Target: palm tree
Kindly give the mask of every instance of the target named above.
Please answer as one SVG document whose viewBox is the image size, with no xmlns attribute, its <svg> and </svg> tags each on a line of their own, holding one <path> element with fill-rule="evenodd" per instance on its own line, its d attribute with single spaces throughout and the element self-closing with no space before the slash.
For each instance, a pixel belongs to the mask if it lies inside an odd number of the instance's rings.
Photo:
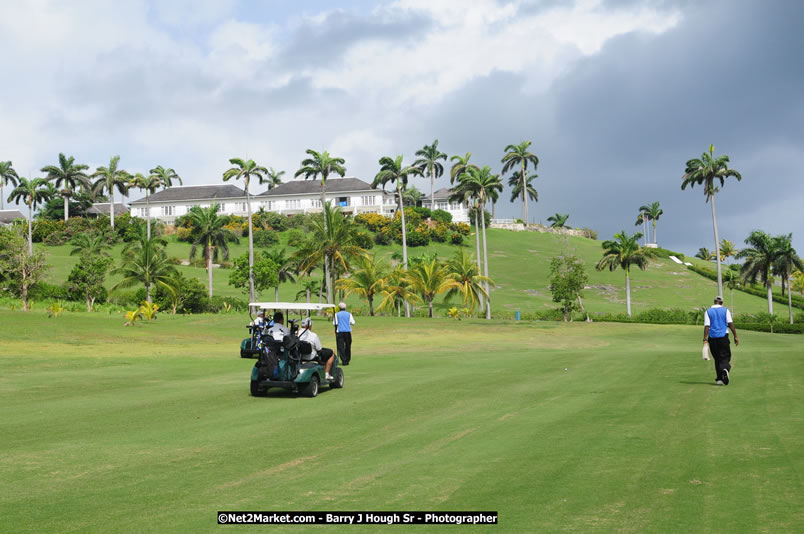
<svg viewBox="0 0 804 534">
<path fill-rule="evenodd" d="M 521 171 L 515 171 L 508 180 L 508 185 L 512 188 L 510 200 L 512 203 L 519 197 L 527 196 L 528 199 L 538 203 L 538 193 L 532 185 L 533 180 L 539 176 L 535 173 L 526 173 L 524 181 L 521 177 Z M 522 218 L 523 223 L 527 225 L 527 219 Z M 527 213 L 527 207 L 523 210 Z M 523 187 L 525 188 L 525 192 L 523 192 Z"/>
<path fill-rule="evenodd" d="M 601 271 L 607 267 L 611 272 L 621 267 L 625 272 L 626 278 L 626 289 L 627 315 L 631 317 L 630 268 L 633 264 L 643 270 L 647 269 L 648 261 L 655 254 L 649 249 L 640 247 L 638 241 L 643 235 L 639 232 L 629 237 L 624 230 L 614 235 L 614 240 L 607 240 L 602 243 L 604 254 L 602 259 L 597 263 L 596 270 Z"/>
<path fill-rule="evenodd" d="M 459 185 L 454 189 L 449 202 L 456 202 L 461 204 L 471 201 L 474 205 L 474 217 L 476 244 L 476 253 L 477 271 L 479 275 L 482 272 L 481 261 L 482 256 L 480 249 L 480 236 L 479 221 L 480 211 L 478 207 L 478 203 L 474 197 L 472 189 L 462 182 L 459 176 Z M 481 293 L 479 302 L 481 310 L 485 308 L 485 297 Z M 479 170 L 479 167 L 472 165 L 472 168 Z M 464 167 L 465 171 L 468 168 Z"/>
<path fill-rule="evenodd" d="M 450 160 L 454 162 L 450 171 L 450 184 L 454 184 L 457 178 L 471 167 L 478 168 L 475 164 L 470 164 L 469 160 L 471 156 L 471 152 L 467 152 L 465 156 L 463 157 L 456 155 L 451 157 Z"/>
<path fill-rule="evenodd" d="M 483 298 L 488 295 L 483 283 L 490 282 L 493 286 L 493 282 L 486 277 L 480 275 L 479 267 L 476 266 L 473 258 L 465 252 L 463 248 L 459 248 L 455 252 L 452 258 L 446 264 L 448 270 L 453 279 L 459 283 L 459 287 L 455 287 L 449 290 L 446 295 L 446 299 L 450 299 L 453 295 L 461 294 L 464 307 L 470 310 L 474 310 L 478 303 L 482 308 Z"/>
<path fill-rule="evenodd" d="M 640 211 L 636 220 L 635 226 L 642 226 L 642 228 L 645 232 L 645 247 L 648 243 L 648 239 L 647 232 L 648 234 L 647 222 L 647 218 L 644 212 Z"/>
<path fill-rule="evenodd" d="M 165 168 L 159 165 L 149 171 L 151 177 L 156 177 L 162 184 L 163 188 L 169 188 L 173 186 L 173 180 L 178 181 L 179 184 L 183 185 L 182 179 L 173 168 Z"/>
<path fill-rule="evenodd" d="M 302 288 L 296 295 L 294 301 L 298 301 L 300 298 L 305 297 L 306 299 L 306 303 L 310 304 L 311 295 L 320 292 L 320 283 L 316 280 L 312 280 L 309 275 L 300 281 Z"/>
<path fill-rule="evenodd" d="M 336 287 L 345 291 L 345 295 L 348 296 L 354 293 L 367 299 L 369 306 L 369 310 L 370 316 L 374 316 L 374 298 L 383 288 L 385 281 L 391 270 L 389 264 L 385 259 L 376 257 L 376 255 L 357 256 L 356 261 L 358 268 L 347 278 L 336 281 Z"/>
<path fill-rule="evenodd" d="M 433 301 L 436 296 L 452 289 L 460 289 L 460 283 L 452 277 L 446 265 L 441 262 L 436 257 L 428 261 L 414 262 L 407 274 L 411 289 L 419 294 L 428 305 L 428 317 L 433 318 Z"/>
<path fill-rule="evenodd" d="M 758 278 L 767 289 L 768 313 L 773 314 L 772 283 L 772 268 L 777 252 L 776 247 L 777 243 L 769 235 L 762 231 L 754 230 L 744 242 L 751 246 L 741 250 L 737 255 L 737 259 L 745 259 L 740 271 L 744 283 L 756 283 Z"/>
<path fill-rule="evenodd" d="M 529 183 L 527 171 L 528 164 L 532 164 L 534 172 L 538 165 L 539 161 L 537 156 L 531 153 L 528 149 L 532 141 L 523 141 L 518 145 L 510 144 L 505 149 L 506 153 L 501 161 L 503 164 L 502 173 L 503 175 L 518 166 L 520 167 L 519 179 L 521 184 L 519 191 L 523 204 L 523 220 L 526 225 L 529 223 L 528 218 L 528 210 L 526 194 L 527 188 L 527 184 Z"/>
<path fill-rule="evenodd" d="M 426 145 L 415 153 L 418 158 L 413 165 L 421 170 L 423 176 L 425 173 L 430 176 L 431 184 L 431 210 L 435 210 L 434 193 L 434 179 L 443 175 L 444 169 L 443 165 L 438 160 L 447 160 L 448 155 L 438 150 L 438 141 L 436 138 L 432 145 Z"/>
<path fill-rule="evenodd" d="M 11 161 L 0 161 L 0 210 L 4 210 L 4 199 L 5 199 L 3 191 L 4 186 L 10 184 L 15 187 L 18 182 L 18 178 L 17 172 L 13 169 L 13 165 Z"/>
<path fill-rule="evenodd" d="M 724 273 L 724 278 L 726 282 L 726 286 L 730 291 L 730 309 L 733 316 L 736 314 L 736 309 L 734 303 L 734 289 L 739 287 L 740 283 L 738 274 L 735 270 L 727 269 Z"/>
<path fill-rule="evenodd" d="M 393 159 L 387 156 L 380 158 L 379 163 L 381 168 L 375 177 L 372 183 L 372 189 L 381 184 L 384 190 L 387 183 L 396 183 L 396 191 L 401 219 L 403 259 L 403 269 L 407 270 L 408 263 L 407 256 L 406 233 L 406 225 L 403 201 L 403 192 L 406 188 L 409 176 L 414 175 L 421 175 L 422 170 L 414 166 L 402 166 L 403 155 L 400 155 Z M 410 317 L 409 304 L 405 302 L 406 317 Z"/>
<path fill-rule="evenodd" d="M 140 228 L 139 238 L 127 244 L 123 250 L 121 265 L 110 272 L 124 277 L 111 289 L 126 288 L 141 283 L 145 285 L 147 302 L 151 303 L 151 291 L 154 286 L 159 286 L 173 294 L 176 290 L 172 284 L 178 275 L 178 271 L 170 262 L 165 249 L 167 243 L 164 239 L 157 237 L 148 239 L 144 229 Z"/>
<path fill-rule="evenodd" d="M 73 238 L 71 243 L 74 247 L 70 253 L 71 256 L 85 254 L 95 257 L 102 256 L 111 257 L 107 251 L 110 247 L 106 237 L 102 233 L 96 232 L 94 233 L 80 233 Z"/>
<path fill-rule="evenodd" d="M 324 262 L 325 270 L 328 303 L 332 302 L 332 275 L 336 261 L 346 272 L 349 267 L 349 259 L 364 254 L 366 250 L 355 244 L 357 228 L 354 223 L 345 217 L 339 207 L 333 207 L 326 203 L 321 217 L 313 217 L 308 232 L 309 238 L 291 257 L 298 265 L 299 272 L 307 272 Z"/>
<path fill-rule="evenodd" d="M 725 261 L 731 257 L 735 257 L 739 251 L 736 247 L 734 243 L 724 238 L 721 240 L 720 247 L 720 253 L 721 261 Z"/>
<path fill-rule="evenodd" d="M 705 261 L 709 261 L 713 259 L 714 259 L 714 253 L 713 253 L 706 248 L 702 246 L 694 256 Z"/>
<path fill-rule="evenodd" d="M 547 218 L 547 221 L 551 223 L 550 227 L 557 228 L 566 228 L 566 222 L 569 218 L 569 214 L 564 214 L 556 213 L 556 214 Z"/>
<path fill-rule="evenodd" d="M 415 186 L 410 186 L 408 189 L 407 187 L 402 191 L 403 201 L 404 206 L 418 207 L 423 195 Z"/>
<path fill-rule="evenodd" d="M 32 233 L 32 217 L 38 203 L 48 202 L 52 195 L 52 185 L 47 183 L 47 180 L 43 178 L 36 178 L 29 180 L 24 177 L 18 177 L 18 185 L 13 189 L 8 198 L 9 202 L 14 201 L 16 205 L 21 201 L 28 206 L 29 211 L 28 216 L 28 229 L 29 255 L 33 256 Z M 51 185 L 50 189 L 47 185 Z"/>
<path fill-rule="evenodd" d="M 711 201 L 713 224 L 716 249 L 715 253 L 717 262 L 718 294 L 722 294 L 722 277 L 715 203 L 715 193 L 720 190 L 715 184 L 716 180 L 720 182 L 720 188 L 724 185 L 726 178 L 733 177 L 740 181 L 742 175 L 737 171 L 728 167 L 729 158 L 726 154 L 714 159 L 714 146 L 710 143 L 709 152 L 704 152 L 700 159 L 687 160 L 685 173 L 682 177 L 682 191 L 689 185 L 691 189 L 695 184 L 703 185 L 705 197 L 707 202 Z"/>
<path fill-rule="evenodd" d="M 799 291 L 804 297 L 804 271 L 798 271 L 793 273 L 792 277 L 791 290 Z"/>
<path fill-rule="evenodd" d="M 110 160 L 109 167 L 98 167 L 91 177 L 97 179 L 93 186 L 93 192 L 96 194 L 101 194 L 105 191 L 109 193 L 110 203 L 110 211 L 111 227 L 113 230 L 115 226 L 114 207 L 114 190 L 117 189 L 121 194 L 125 194 L 128 189 L 128 173 L 124 170 L 118 168 L 120 156 L 115 154 Z"/>
<path fill-rule="evenodd" d="M 129 186 L 144 190 L 146 201 L 146 218 L 147 238 L 151 239 L 151 218 L 149 198 L 149 193 L 155 193 L 158 189 L 164 185 L 161 177 L 155 174 L 152 174 L 147 177 L 140 173 L 137 173 L 132 176 L 129 176 Z"/>
<path fill-rule="evenodd" d="M 490 166 L 485 166 L 481 169 L 470 169 L 462 175 L 461 182 L 472 194 L 479 201 L 479 210 L 483 217 L 485 217 L 485 205 L 494 190 L 501 191 L 503 187 L 499 175 L 492 174 Z M 486 225 L 484 224 L 479 226 L 482 233 L 483 251 L 484 277 L 489 278 L 488 258 L 486 234 Z M 489 285 L 487 279 L 486 284 L 486 319 L 491 319 L 491 310 Z"/>
<path fill-rule="evenodd" d="M 268 190 L 272 189 L 277 186 L 282 184 L 281 178 L 285 173 L 285 171 L 276 171 L 271 166 L 266 174 L 266 181 L 268 185 Z"/>
<path fill-rule="evenodd" d="M 305 152 L 311 156 L 302 160 L 301 166 L 294 175 L 295 177 L 304 176 L 305 180 L 309 178 L 315 179 L 320 176 L 321 180 L 321 201 L 322 209 L 326 202 L 325 198 L 326 190 L 326 181 L 331 173 L 335 173 L 343 177 L 346 172 L 344 158 L 330 156 L 326 150 L 320 153 L 308 148 Z"/>
<path fill-rule="evenodd" d="M 264 252 L 264 256 L 274 261 L 279 268 L 277 272 L 277 284 L 275 287 L 275 301 L 279 302 L 278 288 L 280 283 L 284 283 L 288 282 L 295 283 L 296 279 L 293 273 L 294 265 L 285 254 L 285 249 L 282 248 Z"/>
<path fill-rule="evenodd" d="M 63 187 L 60 193 L 64 200 L 64 220 L 67 221 L 69 217 L 69 199 L 78 186 L 88 190 L 90 186 L 89 178 L 84 171 L 90 168 L 84 164 L 74 164 L 75 158 L 71 156 L 68 159 L 63 153 L 59 153 L 59 166 L 54 165 L 46 166 L 41 169 L 41 172 L 47 173 L 46 179 L 54 182 L 56 188 Z"/>
<path fill-rule="evenodd" d="M 376 310 L 381 312 L 396 309 L 399 317 L 401 318 L 403 303 L 416 303 L 421 301 L 421 298 L 413 291 L 406 271 L 402 265 L 397 265 L 386 278 L 381 293 L 382 299 Z"/>
<path fill-rule="evenodd" d="M 252 160 L 244 160 L 240 158 L 232 158 L 228 161 L 234 166 L 223 173 L 223 181 L 227 181 L 232 178 L 244 180 L 248 214 L 249 257 L 249 297 L 251 303 L 255 301 L 254 275 L 253 270 L 254 261 L 253 246 L 253 240 L 252 217 L 250 201 L 249 186 L 252 177 L 257 179 L 260 184 L 264 183 L 265 176 L 268 172 L 266 168 L 258 165 Z"/>
<path fill-rule="evenodd" d="M 226 220 L 218 215 L 220 205 L 215 203 L 207 208 L 196 206 L 192 207 L 188 213 L 191 223 L 191 235 L 193 240 L 190 252 L 190 260 L 195 258 L 198 247 L 202 246 L 207 265 L 208 277 L 208 297 L 213 297 L 213 284 L 212 263 L 218 261 L 219 253 L 227 260 L 229 256 L 228 242 L 239 242 L 237 235 L 231 230 L 224 227 Z"/>
<path fill-rule="evenodd" d="M 780 235 L 773 238 L 774 243 L 775 255 L 773 263 L 773 273 L 781 277 L 782 283 L 782 293 L 784 296 L 785 286 L 786 282 L 791 279 L 791 275 L 797 269 L 804 269 L 804 265 L 792 245 L 792 234 Z M 791 292 L 788 287 L 788 298 L 789 323 L 793 325 L 792 299 Z"/>
<path fill-rule="evenodd" d="M 663 213 L 663 211 L 660 207 L 660 203 L 658 201 L 651 204 L 645 205 L 640 207 L 640 211 L 644 213 L 644 217 L 646 221 L 652 221 L 653 231 L 653 241 L 654 245 L 657 245 L 656 230 L 657 221 Z"/>
</svg>

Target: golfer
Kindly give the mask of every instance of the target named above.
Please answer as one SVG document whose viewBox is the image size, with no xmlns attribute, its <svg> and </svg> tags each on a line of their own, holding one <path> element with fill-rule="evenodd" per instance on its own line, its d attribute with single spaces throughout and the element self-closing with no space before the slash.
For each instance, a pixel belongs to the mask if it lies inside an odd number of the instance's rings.
<svg viewBox="0 0 804 534">
<path fill-rule="evenodd" d="M 346 304 L 342 301 L 339 305 L 340 311 L 335 314 L 333 321 L 335 326 L 338 356 L 344 366 L 349 365 L 351 358 L 352 331 L 351 326 L 355 324 L 352 314 L 346 311 Z"/>
<path fill-rule="evenodd" d="M 330 373 L 332 367 L 334 362 L 334 354 L 332 350 L 328 348 L 323 348 L 320 340 L 316 333 L 312 332 L 312 321 L 309 317 L 302 320 L 301 325 L 303 329 L 299 336 L 299 340 L 309 342 L 312 348 L 314 357 L 321 363 L 325 365 L 325 376 L 327 380 L 334 380 L 334 378 Z"/>
<path fill-rule="evenodd" d="M 728 385 L 730 380 L 730 364 L 731 354 L 727 328 L 730 329 L 734 337 L 735 346 L 740 344 L 730 311 L 724 305 L 721 295 L 714 298 L 714 305 L 707 310 L 704 316 L 704 343 L 709 343 L 709 350 L 712 355 L 716 372 L 716 385 Z"/>
</svg>

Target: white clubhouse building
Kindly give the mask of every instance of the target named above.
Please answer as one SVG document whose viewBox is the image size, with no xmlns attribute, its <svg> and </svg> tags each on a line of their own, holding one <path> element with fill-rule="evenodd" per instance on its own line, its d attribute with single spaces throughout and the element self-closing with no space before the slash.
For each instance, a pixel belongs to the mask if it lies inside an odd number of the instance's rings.
<svg viewBox="0 0 804 534">
<path fill-rule="evenodd" d="M 222 205 L 219 214 L 248 216 L 244 189 L 232 184 L 198 185 L 175 186 L 149 195 L 150 217 L 170 224 L 178 217 L 186 214 L 194 206 L 207 207 L 214 203 Z M 390 217 L 397 210 L 395 196 L 392 192 L 372 188 L 368 183 L 353 177 L 341 178 L 329 178 L 326 183 L 326 200 L 348 213 L 380 213 Z M 260 193 L 251 193 L 252 213 L 262 209 L 282 214 L 297 214 L 321 211 L 321 180 L 292 180 Z M 468 222 L 468 206 L 464 203 L 449 203 L 449 190 L 443 189 L 435 193 L 436 208 L 450 212 L 456 222 Z M 130 203 L 131 215 L 145 219 L 148 213 L 147 200 L 143 197 Z M 422 198 L 424 206 L 429 207 L 430 197 Z"/>
</svg>

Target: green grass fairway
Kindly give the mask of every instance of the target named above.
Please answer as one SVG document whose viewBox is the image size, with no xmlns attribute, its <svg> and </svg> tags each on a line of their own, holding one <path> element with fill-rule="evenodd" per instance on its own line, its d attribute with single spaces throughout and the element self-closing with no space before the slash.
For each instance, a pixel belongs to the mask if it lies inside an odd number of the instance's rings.
<svg viewBox="0 0 804 534">
<path fill-rule="evenodd" d="M 803 532 L 804 514 L 801 508 L 804 424 L 801 386 L 804 381 L 801 337 L 741 332 L 730 387 L 715 387 L 712 364 L 700 360 L 701 327 L 534 322 L 530 323 L 377 318 L 357 318 L 353 364 L 346 368 L 346 386 L 309 399 L 271 392 L 268 398 L 252 398 L 247 390 L 252 362 L 236 355 L 246 320 L 240 315 L 161 316 L 155 323 L 124 329 L 121 317 L 71 312 L 51 320 L 39 309 L 28 314 L 0 311 L 3 339 L 0 349 L 0 532 L 215 532 L 217 510 L 497 510 L 501 518 L 498 526 L 334 527 L 270 526 L 270 532 L 680 532 Z M 333 346 L 333 331 L 316 322 L 325 346 Z"/>
</svg>

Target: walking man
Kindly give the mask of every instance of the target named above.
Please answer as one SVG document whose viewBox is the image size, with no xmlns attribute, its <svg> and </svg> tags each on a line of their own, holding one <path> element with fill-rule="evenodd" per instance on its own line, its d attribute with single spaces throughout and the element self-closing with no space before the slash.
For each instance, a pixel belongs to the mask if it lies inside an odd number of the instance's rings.
<svg viewBox="0 0 804 534">
<path fill-rule="evenodd" d="M 704 343 L 708 343 L 710 352 L 712 355 L 716 372 L 716 385 L 728 385 L 730 380 L 730 373 L 731 367 L 730 363 L 731 355 L 729 338 L 727 329 L 730 329 L 734 337 L 735 346 L 740 344 L 730 311 L 723 304 L 722 296 L 717 296 L 714 300 L 714 305 L 707 310 L 704 317 Z"/>
<path fill-rule="evenodd" d="M 352 314 L 346 311 L 346 304 L 342 302 L 338 304 L 340 311 L 335 314 L 333 321 L 336 331 L 336 338 L 338 355 L 341 361 L 344 366 L 349 365 L 351 358 L 351 348 L 352 338 L 351 333 L 352 331 L 351 326 L 355 324 Z"/>
</svg>

